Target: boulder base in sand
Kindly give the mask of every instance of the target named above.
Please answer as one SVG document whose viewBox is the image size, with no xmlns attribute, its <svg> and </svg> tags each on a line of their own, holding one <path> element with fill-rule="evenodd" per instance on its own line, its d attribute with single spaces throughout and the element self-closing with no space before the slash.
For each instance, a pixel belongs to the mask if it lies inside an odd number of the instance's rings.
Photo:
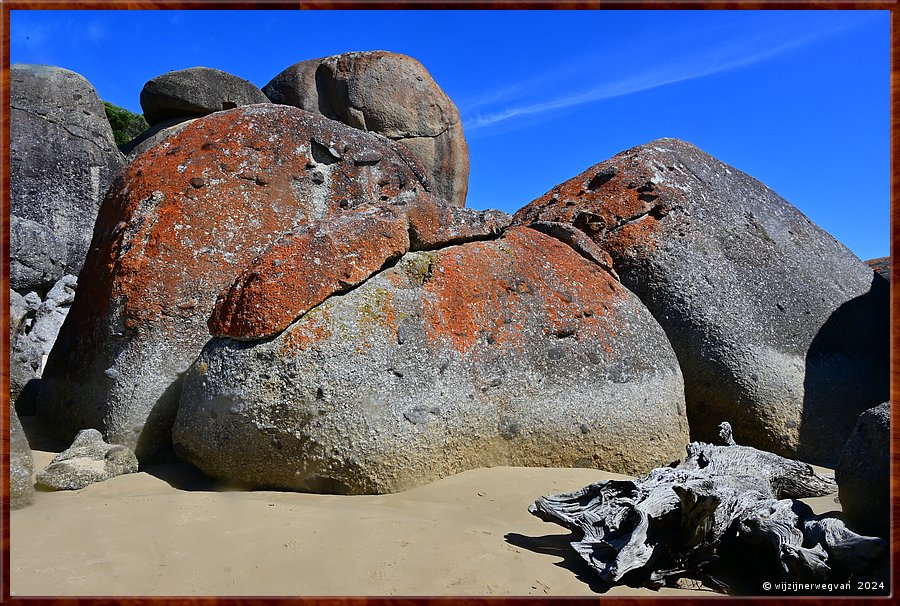
<svg viewBox="0 0 900 606">
<path fill-rule="evenodd" d="M 683 405 L 683 384 L 677 361 L 660 327 L 640 302 L 605 271 L 565 244 L 535 230 L 518 227 L 499 239 L 410 253 L 348 293 L 327 298 L 277 336 L 257 342 L 213 339 L 187 373 L 172 438 L 177 453 L 212 477 L 249 486 L 357 494 L 399 491 L 468 469 L 493 465 L 586 466 L 636 474 L 678 458 L 688 431 Z"/>
</svg>

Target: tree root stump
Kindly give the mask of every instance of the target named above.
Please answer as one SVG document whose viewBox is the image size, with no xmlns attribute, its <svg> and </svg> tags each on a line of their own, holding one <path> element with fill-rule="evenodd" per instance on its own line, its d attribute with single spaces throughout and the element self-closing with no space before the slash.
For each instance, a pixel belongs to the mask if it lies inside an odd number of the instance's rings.
<svg viewBox="0 0 900 606">
<path fill-rule="evenodd" d="M 693 579 L 721 593 L 772 595 L 776 594 L 875 595 L 889 593 L 887 572 L 888 544 L 881 538 L 862 536 L 847 528 L 843 519 L 834 515 L 816 515 L 800 498 L 823 496 L 838 491 L 833 478 L 817 475 L 810 465 L 735 443 L 728 423 L 720 424 L 720 436 L 724 445 L 695 442 L 687 445 L 687 457 L 674 467 L 658 468 L 633 481 L 611 480 L 592 484 L 577 491 L 539 498 L 528 510 L 545 521 L 556 523 L 583 537 L 571 545 L 606 584 L 658 589 L 664 586 L 678 586 L 679 579 Z"/>
</svg>

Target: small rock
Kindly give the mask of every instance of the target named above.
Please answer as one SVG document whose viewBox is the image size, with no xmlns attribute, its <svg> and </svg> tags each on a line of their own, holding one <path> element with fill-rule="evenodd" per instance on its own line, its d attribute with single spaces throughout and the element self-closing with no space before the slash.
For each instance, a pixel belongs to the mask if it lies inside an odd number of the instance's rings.
<svg viewBox="0 0 900 606">
<path fill-rule="evenodd" d="M 37 475 L 37 483 L 41 487 L 53 490 L 79 490 L 93 483 L 107 480 L 122 474 L 138 472 L 138 462 L 133 452 L 125 446 L 108 444 L 103 441 L 101 433 L 95 429 L 86 429 L 79 432 L 70 448 L 54 457 L 49 465 Z"/>
<path fill-rule="evenodd" d="M 10 290 L 10 333 L 11 343 L 14 343 L 14 338 L 25 319 L 29 311 L 24 297 L 14 290 Z"/>
</svg>

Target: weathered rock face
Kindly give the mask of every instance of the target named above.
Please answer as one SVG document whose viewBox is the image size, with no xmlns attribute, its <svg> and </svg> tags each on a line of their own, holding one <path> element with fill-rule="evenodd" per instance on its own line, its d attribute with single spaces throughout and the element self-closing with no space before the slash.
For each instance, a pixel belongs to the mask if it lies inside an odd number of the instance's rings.
<svg viewBox="0 0 900 606">
<path fill-rule="evenodd" d="M 11 333 L 10 384 L 10 396 L 17 409 L 24 414 L 33 415 L 38 386 L 36 381 L 41 378 L 44 363 L 54 344 L 60 329 L 72 305 L 77 287 L 77 277 L 70 275 L 65 275 L 50 289 L 43 301 L 33 290 L 25 297 L 11 298 L 11 330 L 15 325 L 15 331 Z"/>
<path fill-rule="evenodd" d="M 688 431 L 683 406 L 683 384 L 677 362 L 661 328 L 638 300 L 605 271 L 558 240 L 531 229 L 518 228 L 498 239 L 409 254 L 345 294 L 329 297 L 276 337 L 248 343 L 231 339 L 212 339 L 187 374 L 172 436 L 177 453 L 210 476 L 237 483 L 315 492 L 378 493 L 397 491 L 474 467 L 495 465 L 590 466 L 634 474 L 677 459 Z"/>
<path fill-rule="evenodd" d="M 11 215 L 10 220 L 10 287 L 19 291 L 41 290 L 46 291 L 62 276 L 67 252 L 66 248 L 46 225 Z"/>
<path fill-rule="evenodd" d="M 15 410 L 10 408 L 10 509 L 20 509 L 32 504 L 34 500 L 34 485 L 32 480 L 33 468 L 33 459 L 30 447 L 19 418 Z"/>
<path fill-rule="evenodd" d="M 684 374 L 688 413 L 694 439 L 711 440 L 721 419 L 729 419 L 749 445 L 806 460 L 833 463 L 858 413 L 888 398 L 888 284 L 782 198 L 747 175 L 720 162 L 686 142 L 664 139 L 628 150 L 558 186 L 517 213 L 513 224 L 526 225 L 540 221 L 567 223 L 579 229 L 610 254 L 623 284 L 637 294 L 664 328 L 677 354 Z"/>
<path fill-rule="evenodd" d="M 99 431 L 92 429 L 86 429 L 78 433 L 70 447 L 54 457 L 49 465 L 36 476 L 37 484 L 43 488 L 57 490 L 79 490 L 93 483 L 104 481 L 123 474 L 138 472 L 138 461 L 132 450 L 120 445 L 111 445 L 104 442 Z"/>
<path fill-rule="evenodd" d="M 166 119 L 204 116 L 215 112 L 258 103 L 268 103 L 269 99 L 254 85 L 246 80 L 217 69 L 204 67 L 194 67 L 163 74 L 147 82 L 141 91 L 140 102 L 145 118 L 152 125 Z"/>
<path fill-rule="evenodd" d="M 888 539 L 891 513 L 890 496 L 890 401 L 862 412 L 842 451 L 834 474 L 839 487 L 839 496 L 843 513 L 854 529 L 864 534 L 874 534 Z"/>
<path fill-rule="evenodd" d="M 291 105 L 319 113 L 359 129 L 375 132 L 400 142 L 409 148 L 428 170 L 428 180 L 436 195 L 460 207 L 465 204 L 469 169 L 468 150 L 457 108 L 418 61 L 408 56 L 381 51 L 348 53 L 300 62 L 284 70 L 263 88 L 263 92 L 275 103 Z"/>
<path fill-rule="evenodd" d="M 240 272 L 275 241 L 296 227 L 373 204 L 402 206 L 430 198 L 415 174 L 421 169 L 401 145 L 298 109 L 268 104 L 244 107 L 203 117 L 132 161 L 103 204 L 80 291 L 45 368 L 37 414 L 42 426 L 64 440 L 83 427 L 100 428 L 110 442 L 131 446 L 142 460 L 167 442 L 181 387 L 180 378 L 209 337 L 207 322 L 217 295 L 232 283 Z"/>
<path fill-rule="evenodd" d="M 64 249 L 62 256 L 65 273 L 78 274 L 84 261 L 102 196 L 123 165 L 124 158 L 117 148 L 104 108 L 92 86 L 80 75 L 62 68 L 14 63 L 10 68 L 10 213 L 17 217 L 33 221 L 49 228 Z M 55 256 L 43 253 L 46 237 L 34 241 L 35 257 Z M 14 241 L 22 241 L 26 234 L 12 236 Z M 19 261 L 29 256 L 21 251 L 18 257 Z"/>
<path fill-rule="evenodd" d="M 218 300 L 208 323 L 211 335 L 253 340 L 272 336 L 284 330 L 297 318 L 332 295 L 352 288 L 386 265 L 410 250 L 427 250 L 455 243 L 484 239 L 499 235 L 512 218 L 507 214 L 496 210 L 480 211 L 446 206 L 427 196 L 420 196 L 408 204 L 363 208 L 301 226 L 284 235 L 249 265 Z"/>
<path fill-rule="evenodd" d="M 11 347 L 14 342 L 19 330 L 26 318 L 29 312 L 28 302 L 23 296 L 14 290 L 10 290 L 10 341 Z"/>
</svg>

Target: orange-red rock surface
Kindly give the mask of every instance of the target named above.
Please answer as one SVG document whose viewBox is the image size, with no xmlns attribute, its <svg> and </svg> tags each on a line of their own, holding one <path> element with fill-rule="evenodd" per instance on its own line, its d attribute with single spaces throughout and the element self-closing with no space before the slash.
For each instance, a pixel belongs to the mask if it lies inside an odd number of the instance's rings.
<svg viewBox="0 0 900 606">
<path fill-rule="evenodd" d="M 320 492 L 376 493 L 397 491 L 471 468 L 498 465 L 531 466 L 588 466 L 637 474 L 678 458 L 688 437 L 681 373 L 662 329 L 638 299 L 605 270 L 556 238 L 521 226 L 496 239 L 409 253 L 347 293 L 327 298 L 274 337 L 250 343 L 213 338 L 187 374 L 172 436 L 177 453 L 210 476 L 241 484 Z"/>
<path fill-rule="evenodd" d="M 160 418 L 159 433 L 139 449 L 139 456 L 163 443 L 177 401 L 178 379 L 209 337 L 206 324 L 216 298 L 250 262 L 284 234 L 301 226 L 366 205 L 404 203 L 427 195 L 415 172 L 421 170 L 400 145 L 295 108 L 265 104 L 247 106 L 201 118 L 128 164 L 102 205 L 77 298 L 47 365 L 39 417 L 44 424 L 69 438 L 82 427 L 98 427 L 113 441 L 135 446 L 145 434 L 146 418 Z"/>
</svg>

